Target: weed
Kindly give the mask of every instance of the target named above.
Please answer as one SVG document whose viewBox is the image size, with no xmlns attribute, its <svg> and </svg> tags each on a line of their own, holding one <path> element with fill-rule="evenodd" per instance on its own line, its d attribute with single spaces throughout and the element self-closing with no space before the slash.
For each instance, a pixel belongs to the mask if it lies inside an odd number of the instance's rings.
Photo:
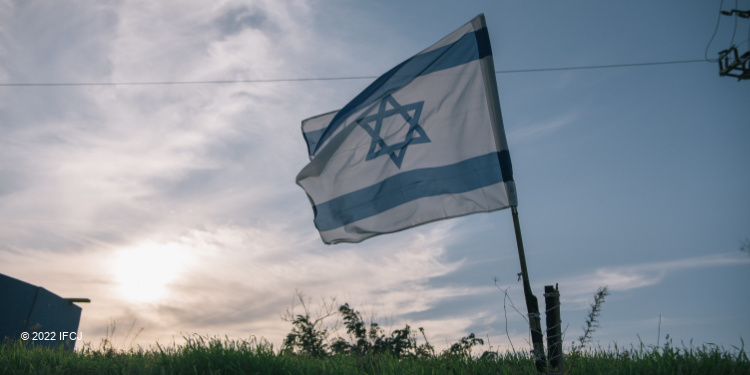
<svg viewBox="0 0 750 375">
<path fill-rule="evenodd" d="M 575 366 L 587 344 L 591 341 L 591 337 L 593 333 L 599 327 L 598 322 L 598 318 L 601 312 L 602 306 L 605 301 L 606 296 L 609 294 L 607 286 L 599 288 L 594 297 L 594 302 L 590 304 L 590 309 L 585 321 L 584 331 L 583 335 L 578 338 L 578 345 L 573 341 L 569 356 L 571 360 L 566 373 L 571 372 Z"/>
</svg>

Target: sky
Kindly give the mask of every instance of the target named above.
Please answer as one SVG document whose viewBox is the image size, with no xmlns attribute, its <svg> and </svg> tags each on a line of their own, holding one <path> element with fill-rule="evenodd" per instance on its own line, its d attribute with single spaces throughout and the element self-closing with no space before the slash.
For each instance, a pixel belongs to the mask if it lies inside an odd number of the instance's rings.
<svg viewBox="0 0 750 375">
<path fill-rule="evenodd" d="M 324 245 L 312 222 L 313 213 L 304 191 L 295 184 L 295 176 L 309 161 L 300 129 L 301 120 L 342 107 L 381 74 L 442 38 L 480 13 L 485 14 L 493 50 L 500 101 L 518 192 L 520 219 L 532 289 L 543 304 L 543 286 L 559 284 L 566 347 L 579 336 L 595 292 L 605 285 L 609 290 L 593 340 L 602 347 L 664 344 L 667 333 L 676 345 L 713 343 L 729 349 L 749 339 L 750 251 L 740 251 L 750 238 L 750 82 L 719 76 L 717 63 L 705 61 L 657 65 L 540 71 L 544 69 L 714 59 L 734 41 L 741 53 L 749 49 L 750 20 L 719 16 L 719 9 L 750 9 L 750 1 L 581 1 L 393 1 L 361 2 L 340 0 L 188 1 L 0 1 L 0 272 L 68 297 L 86 297 L 78 332 L 95 348 L 108 334 L 116 347 L 177 343 L 190 334 L 238 339 L 263 338 L 278 347 L 292 326 L 282 318 L 286 311 L 303 312 L 297 296 L 302 293 L 312 314 L 346 302 L 388 330 L 423 326 L 431 344 L 441 348 L 471 333 L 486 340 L 482 350 L 530 349 L 526 322 L 524 296 L 510 210 L 504 210 L 437 222 L 353 244 Z M 259 81 L 239 83 L 193 83 L 188 82 Z"/>
</svg>

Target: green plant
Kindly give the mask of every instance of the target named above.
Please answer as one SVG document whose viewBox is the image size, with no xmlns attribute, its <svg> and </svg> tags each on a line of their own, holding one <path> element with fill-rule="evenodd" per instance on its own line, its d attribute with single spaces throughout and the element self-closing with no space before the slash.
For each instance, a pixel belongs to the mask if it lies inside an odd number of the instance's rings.
<svg viewBox="0 0 750 375">
<path fill-rule="evenodd" d="M 599 288 L 594 297 L 594 302 L 590 304 L 590 309 L 585 321 L 584 330 L 583 335 L 579 337 L 577 346 L 573 341 L 570 354 L 571 360 L 566 373 L 571 371 L 580 357 L 585 346 L 591 341 L 591 337 L 593 333 L 599 327 L 598 322 L 598 318 L 601 312 L 602 306 L 608 293 L 608 287 L 604 286 Z"/>
<path fill-rule="evenodd" d="M 136 320 L 134 319 L 131 323 L 129 328 L 123 340 L 123 347 L 120 348 L 115 337 L 115 332 L 117 327 L 115 319 L 111 319 L 107 329 L 105 338 L 101 339 L 100 346 L 101 350 L 105 352 L 113 352 L 119 350 L 123 350 L 126 348 L 132 348 L 133 344 L 140 334 L 143 332 L 144 328 L 142 327 L 136 330 L 135 329 Z M 92 349 L 90 342 L 84 342 L 84 348 L 90 350 Z M 131 340 L 128 342 L 128 337 Z"/>
<path fill-rule="evenodd" d="M 425 344 L 417 345 L 416 334 L 408 324 L 402 329 L 394 330 L 388 337 L 376 322 L 371 322 L 368 329 L 360 313 L 350 307 L 347 302 L 339 307 L 339 312 L 342 316 L 347 332 L 351 336 L 352 343 L 347 342 L 344 338 L 338 337 L 331 346 L 334 354 L 377 355 L 387 354 L 399 358 L 407 356 L 423 356 L 434 355 L 434 349 L 426 339 L 423 328 L 418 328 L 425 339 Z"/>
<path fill-rule="evenodd" d="M 445 355 L 424 357 L 412 356 L 397 357 L 387 354 L 373 354 L 364 356 L 342 355 L 315 357 L 274 350 L 269 342 L 251 336 L 246 340 L 191 335 L 184 337 L 184 344 L 157 345 L 147 348 L 107 351 L 97 349 L 73 351 L 28 345 L 18 342 L 0 344 L 0 374 L 88 374 L 95 375 L 145 374 L 282 374 L 286 375 L 307 374 L 336 375 L 361 374 L 414 374 L 457 375 L 480 374 L 515 375 L 538 375 L 532 357 L 525 353 L 498 353 L 477 358 Z M 669 348 L 642 345 L 622 350 L 615 344 L 614 348 L 587 350 L 578 354 L 578 366 L 568 371 L 570 375 L 583 374 L 727 374 L 750 375 L 750 362 L 744 348 L 744 342 L 733 350 L 710 344 L 694 347 L 691 342 L 689 347 L 676 348 L 668 338 Z M 566 363 L 572 354 L 566 354 Z"/>
<path fill-rule="evenodd" d="M 339 306 L 338 311 L 342 318 L 349 340 L 342 337 L 336 337 L 330 344 L 326 343 L 331 330 L 323 327 L 323 320 L 332 315 L 330 304 L 325 305 L 323 312 L 318 318 L 313 319 L 310 314 L 305 300 L 302 295 L 297 293 L 305 313 L 294 315 L 289 309 L 284 318 L 292 323 L 292 331 L 285 337 L 281 351 L 290 354 L 299 354 L 317 357 L 349 355 L 359 357 L 384 355 L 395 358 L 428 358 L 436 356 L 434 347 L 430 344 L 422 327 L 417 328 L 425 340 L 423 344 L 417 344 L 417 333 L 408 324 L 402 329 L 396 329 L 388 335 L 375 321 L 367 325 L 359 312 L 350 307 L 348 303 Z M 477 338 L 473 333 L 463 338 L 441 354 L 447 356 L 470 357 L 472 347 L 483 344 L 483 339 Z"/>
<path fill-rule="evenodd" d="M 445 355 L 452 356 L 467 357 L 465 358 L 471 357 L 471 351 L 474 346 L 479 345 L 483 345 L 484 343 L 483 339 L 479 338 L 476 338 L 474 333 L 469 334 L 471 335 L 462 338 L 459 342 L 455 343 L 448 349 L 444 351 Z"/>
<path fill-rule="evenodd" d="M 310 355 L 314 357 L 318 357 L 326 355 L 326 344 L 322 341 L 327 334 L 327 329 L 320 330 L 318 326 L 321 320 L 319 319 L 313 321 L 308 314 L 303 315 L 298 315 L 292 322 L 293 327 L 292 331 L 286 337 L 283 342 L 282 350 Z"/>
<path fill-rule="evenodd" d="M 313 319 L 308 307 L 309 301 L 305 300 L 304 295 L 298 291 L 296 296 L 300 303 L 303 309 L 303 314 L 294 314 L 294 306 L 289 310 L 285 314 L 282 318 L 292 323 L 293 329 L 285 338 L 282 345 L 282 351 L 289 354 L 297 354 L 308 355 L 314 357 L 322 357 L 328 354 L 326 342 L 329 330 L 322 328 L 324 319 L 334 314 L 331 307 L 335 300 L 331 300 L 330 303 L 323 302 L 323 310 L 318 312 L 317 318 Z"/>
<path fill-rule="evenodd" d="M 594 297 L 594 302 L 590 304 L 590 309 L 585 321 L 584 334 L 578 338 L 579 344 L 573 346 L 573 350 L 578 352 L 584 348 L 587 343 L 591 341 L 591 336 L 599 326 L 598 323 L 598 318 L 600 315 L 602 306 L 608 293 L 608 287 L 604 286 L 605 287 L 600 287 Z"/>
</svg>

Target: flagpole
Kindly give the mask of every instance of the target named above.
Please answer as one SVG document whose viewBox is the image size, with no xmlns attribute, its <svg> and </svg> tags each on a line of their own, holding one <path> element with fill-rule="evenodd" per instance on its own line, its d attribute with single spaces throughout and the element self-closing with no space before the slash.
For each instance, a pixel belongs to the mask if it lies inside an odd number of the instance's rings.
<svg viewBox="0 0 750 375">
<path fill-rule="evenodd" d="M 536 367 L 542 373 L 546 367 L 546 363 L 541 322 L 538 305 L 538 301 L 531 291 L 517 210 L 517 198 L 512 173 L 512 168 L 502 118 L 494 66 L 494 61 L 489 43 L 489 36 L 487 34 L 486 47 L 490 52 L 479 61 L 484 79 L 489 113 L 498 153 L 502 176 L 508 196 L 508 202 L 511 209 L 514 223 L 515 233 L 522 272 L 524 291 L 532 339 Z M 479 14 L 472 22 L 475 30 L 486 30 L 486 22 L 483 14 Z"/>
<path fill-rule="evenodd" d="M 538 371 L 542 372 L 546 366 L 546 361 L 544 353 L 543 335 L 541 325 L 541 319 L 539 310 L 537 297 L 534 296 L 531 290 L 524 250 L 517 207 L 512 205 L 511 209 L 514 224 L 515 234 L 521 267 L 521 271 L 523 282 L 524 292 L 533 346 L 533 350 L 535 359 L 535 363 Z"/>
</svg>

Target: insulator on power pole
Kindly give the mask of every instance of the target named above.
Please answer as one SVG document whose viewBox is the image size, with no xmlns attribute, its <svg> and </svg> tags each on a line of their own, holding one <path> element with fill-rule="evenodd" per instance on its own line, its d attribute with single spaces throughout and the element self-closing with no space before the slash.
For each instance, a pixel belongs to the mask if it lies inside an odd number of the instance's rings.
<svg viewBox="0 0 750 375">
<path fill-rule="evenodd" d="M 744 79 L 750 79 L 750 69 L 749 65 L 750 57 L 750 50 L 741 55 L 734 44 L 730 48 L 719 52 L 719 57 L 718 61 L 720 70 L 719 73 L 720 76 L 729 76 L 738 78 L 738 82 Z M 721 15 L 731 16 L 736 14 L 736 16 L 741 18 L 750 19 L 750 11 L 745 11 L 734 9 L 730 11 L 720 11 Z"/>
<path fill-rule="evenodd" d="M 737 80 L 750 79 L 750 51 L 746 52 L 740 56 L 736 46 L 732 46 L 731 48 L 719 52 L 719 60 L 718 60 L 720 69 L 719 74 L 721 76 L 729 76 L 739 78 Z"/>
<path fill-rule="evenodd" d="M 743 18 L 750 19 L 750 11 L 743 11 L 735 9 L 730 10 L 732 11 L 721 11 L 721 14 L 725 15 L 730 16 L 736 13 L 739 17 Z"/>
</svg>

